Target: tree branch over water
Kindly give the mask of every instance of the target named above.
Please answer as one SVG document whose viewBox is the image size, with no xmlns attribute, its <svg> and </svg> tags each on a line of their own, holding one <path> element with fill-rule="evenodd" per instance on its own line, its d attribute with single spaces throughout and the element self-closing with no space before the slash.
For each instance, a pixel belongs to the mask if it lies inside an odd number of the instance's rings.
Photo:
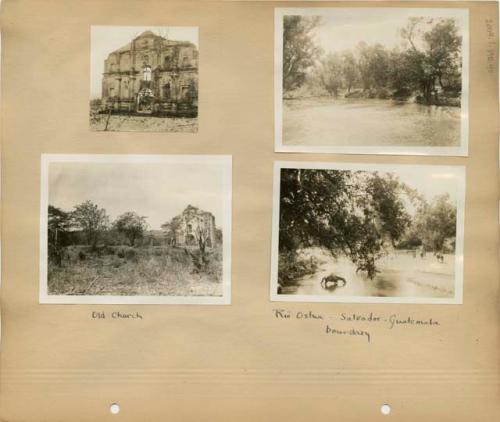
<svg viewBox="0 0 500 422">
<path fill-rule="evenodd" d="M 373 279 L 379 271 L 376 264 L 379 259 L 397 249 L 418 249 L 444 253 L 446 248 L 454 250 L 456 217 L 456 207 L 447 195 L 437 196 L 429 203 L 414 189 L 401 182 L 398 177 L 390 173 L 342 170 L 308 169 L 281 169 L 280 198 L 279 248 L 280 258 L 279 281 L 282 285 L 293 283 L 294 279 L 317 271 L 317 263 L 312 258 L 307 262 L 300 262 L 299 253 L 303 249 L 320 248 L 328 252 L 335 258 L 346 256 L 356 267 L 357 271 L 364 272 L 369 279 Z"/>
</svg>

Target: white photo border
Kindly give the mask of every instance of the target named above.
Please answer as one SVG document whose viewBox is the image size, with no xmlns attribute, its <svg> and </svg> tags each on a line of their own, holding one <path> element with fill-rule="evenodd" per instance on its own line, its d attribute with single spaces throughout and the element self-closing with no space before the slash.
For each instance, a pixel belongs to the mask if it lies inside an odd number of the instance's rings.
<svg viewBox="0 0 500 422">
<path fill-rule="evenodd" d="M 106 304 L 115 305 L 138 304 L 168 304 L 191 305 L 231 305 L 231 286 L 232 194 L 232 155 L 162 155 L 120 154 L 42 154 L 41 159 L 40 237 L 39 290 L 39 304 Z M 49 178 L 49 165 L 56 162 L 73 163 L 184 163 L 188 164 L 209 162 L 223 167 L 223 189 L 224 193 L 223 202 L 223 220 L 222 225 L 223 241 L 222 296 L 213 297 L 209 296 L 119 296 L 109 295 L 102 296 L 92 295 L 49 295 L 47 289 L 48 236 L 47 232 L 48 216 Z"/>
<path fill-rule="evenodd" d="M 469 69 L 470 63 L 469 56 L 470 52 L 469 39 L 469 8 L 434 8 L 428 7 L 414 8 L 400 7 L 396 8 L 390 7 L 364 7 L 358 8 L 350 7 L 346 8 L 326 7 L 309 7 L 307 8 L 276 8 L 274 19 L 274 101 L 275 123 L 275 152 L 292 153 L 327 153 L 350 154 L 398 155 L 445 156 L 459 156 L 464 157 L 468 156 L 469 130 Z M 282 86 L 283 46 L 283 17 L 287 15 L 313 15 L 340 10 L 350 10 L 354 13 L 359 9 L 371 11 L 375 14 L 383 14 L 384 9 L 388 10 L 403 9 L 409 12 L 421 13 L 425 11 L 426 16 L 440 16 L 453 17 L 460 20 L 462 31 L 462 73 L 460 145 L 455 147 L 381 146 L 325 146 L 287 145 L 283 144 L 283 102 L 282 98 L 283 92 Z"/>
<path fill-rule="evenodd" d="M 436 165 L 388 164 L 312 162 L 277 161 L 274 164 L 273 203 L 271 255 L 270 300 L 280 302 L 315 302 L 338 303 L 356 303 L 441 304 L 463 304 L 464 228 L 466 177 L 465 166 L 457 165 L 450 166 Z M 375 171 L 381 171 L 398 174 L 398 170 L 407 168 L 417 168 L 426 172 L 453 173 L 458 180 L 457 197 L 457 213 L 455 259 L 455 273 L 454 296 L 450 298 L 391 297 L 355 296 L 309 295 L 289 295 L 277 293 L 278 283 L 279 236 L 280 192 L 281 169 L 317 169 Z"/>
</svg>

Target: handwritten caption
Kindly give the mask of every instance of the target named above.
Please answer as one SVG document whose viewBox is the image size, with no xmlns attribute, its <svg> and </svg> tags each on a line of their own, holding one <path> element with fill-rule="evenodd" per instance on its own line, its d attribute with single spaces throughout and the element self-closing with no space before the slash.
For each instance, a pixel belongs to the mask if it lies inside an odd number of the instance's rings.
<svg viewBox="0 0 500 422">
<path fill-rule="evenodd" d="M 497 61 L 496 57 L 497 51 L 497 40 L 495 32 L 494 20 L 490 18 L 485 20 L 486 31 L 487 37 L 487 49 L 486 47 L 487 55 L 487 69 L 489 73 L 495 72 L 496 65 Z"/>
<path fill-rule="evenodd" d="M 143 315 L 138 312 L 124 312 L 116 311 L 110 312 L 98 311 L 94 311 L 90 313 L 92 319 L 101 320 L 105 319 L 124 320 L 138 320 L 136 319 L 143 320 Z"/>
<path fill-rule="evenodd" d="M 440 322 L 432 318 L 415 318 L 409 315 L 403 316 L 396 314 L 376 314 L 372 312 L 368 313 L 341 313 L 328 315 L 321 313 L 310 311 L 293 311 L 282 308 L 277 309 L 273 309 L 274 318 L 280 320 L 303 320 L 316 321 L 322 324 L 323 331 L 326 335 L 345 336 L 352 336 L 364 338 L 370 344 L 373 338 L 372 333 L 366 326 L 378 326 L 390 330 L 392 330 L 398 327 L 421 326 L 433 327 L 440 326 Z M 362 324 L 363 328 L 358 326 Z"/>
</svg>

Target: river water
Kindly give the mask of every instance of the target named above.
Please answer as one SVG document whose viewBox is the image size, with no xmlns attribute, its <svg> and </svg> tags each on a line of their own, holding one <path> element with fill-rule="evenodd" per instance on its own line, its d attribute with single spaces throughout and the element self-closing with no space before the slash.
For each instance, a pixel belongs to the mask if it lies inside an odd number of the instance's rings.
<svg viewBox="0 0 500 422">
<path fill-rule="evenodd" d="M 362 273 L 356 273 L 356 267 L 346 258 L 340 258 L 336 260 L 326 253 L 316 249 L 303 252 L 303 259 L 313 255 L 322 262 L 318 272 L 298 280 L 297 285 L 285 287 L 281 294 L 316 295 L 352 296 L 399 297 L 438 298 L 452 298 L 454 294 L 454 255 L 448 254 L 444 256 L 444 262 L 439 262 L 430 252 L 422 259 L 419 255 L 415 257 L 411 251 L 399 251 L 386 256 L 378 262 L 377 267 L 381 271 L 372 281 Z M 325 289 L 321 285 L 321 279 L 332 273 L 346 279 L 347 284 L 343 287 Z"/>
<path fill-rule="evenodd" d="M 332 146 L 436 146 L 447 147 L 460 145 L 460 107 L 428 106 L 414 103 L 375 99 L 345 99 L 313 98 L 315 99 L 284 100 L 283 109 L 283 145 Z"/>
</svg>

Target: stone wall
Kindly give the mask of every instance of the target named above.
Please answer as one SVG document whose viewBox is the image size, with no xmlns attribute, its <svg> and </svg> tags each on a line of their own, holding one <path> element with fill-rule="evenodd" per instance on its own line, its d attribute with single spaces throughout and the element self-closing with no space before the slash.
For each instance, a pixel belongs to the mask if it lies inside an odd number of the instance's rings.
<svg viewBox="0 0 500 422">
<path fill-rule="evenodd" d="M 102 99 L 106 102 L 117 102 L 135 100 L 143 82 L 148 82 L 154 94 L 156 102 L 189 103 L 197 109 L 198 87 L 198 51 L 194 44 L 187 42 L 171 41 L 146 31 L 127 45 L 116 51 L 111 53 L 105 61 L 105 70 L 102 83 Z"/>
<path fill-rule="evenodd" d="M 179 223 L 175 235 L 177 246 L 198 246 L 197 234 L 199 230 L 206 230 L 208 236 L 207 247 L 214 247 L 216 243 L 215 222 L 215 218 L 211 213 L 203 211 L 189 205 L 183 212 L 182 214 L 177 217 Z"/>
</svg>

